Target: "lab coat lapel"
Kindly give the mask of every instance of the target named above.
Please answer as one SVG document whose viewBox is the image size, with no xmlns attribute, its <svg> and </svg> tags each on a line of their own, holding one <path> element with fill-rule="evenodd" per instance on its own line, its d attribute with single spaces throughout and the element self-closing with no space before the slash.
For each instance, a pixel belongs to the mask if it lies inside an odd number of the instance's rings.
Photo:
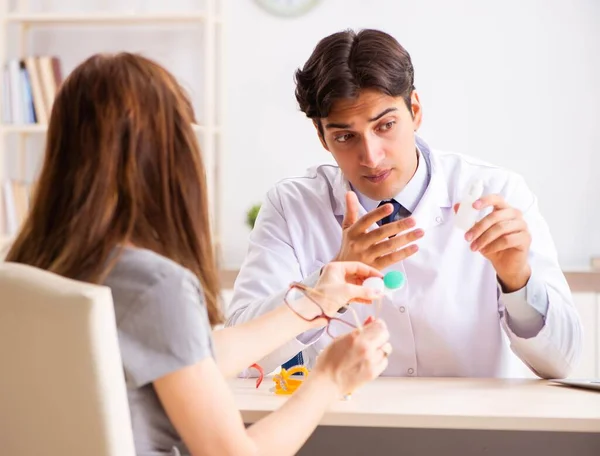
<svg viewBox="0 0 600 456">
<path fill-rule="evenodd" d="M 427 236 L 427 230 L 445 223 L 451 216 L 451 212 L 452 204 L 450 199 L 446 176 L 435 156 L 431 151 L 429 147 L 424 141 L 417 137 L 417 144 L 428 165 L 430 172 L 430 181 L 425 193 L 419 202 L 412 215 L 414 217 L 417 226 L 425 230 Z"/>
</svg>

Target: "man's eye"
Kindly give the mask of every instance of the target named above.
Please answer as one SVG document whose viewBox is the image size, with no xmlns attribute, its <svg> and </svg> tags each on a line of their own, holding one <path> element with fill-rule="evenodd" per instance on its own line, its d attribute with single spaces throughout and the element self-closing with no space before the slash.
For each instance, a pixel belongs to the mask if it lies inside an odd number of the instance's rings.
<svg viewBox="0 0 600 456">
<path fill-rule="evenodd" d="M 381 131 L 387 131 L 393 128 L 393 127 L 396 122 L 395 121 L 391 121 L 382 125 L 380 128 Z"/>
<path fill-rule="evenodd" d="M 335 141 L 341 143 L 347 142 L 352 136 L 351 134 L 346 134 L 342 135 L 335 137 Z"/>
</svg>

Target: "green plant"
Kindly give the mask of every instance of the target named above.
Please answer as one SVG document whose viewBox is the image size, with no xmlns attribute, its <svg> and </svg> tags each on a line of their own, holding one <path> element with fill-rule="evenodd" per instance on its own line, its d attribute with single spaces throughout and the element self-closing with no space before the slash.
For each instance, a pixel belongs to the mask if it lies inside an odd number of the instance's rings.
<svg viewBox="0 0 600 456">
<path fill-rule="evenodd" d="M 261 204 L 254 204 L 248 211 L 246 215 L 246 223 L 250 229 L 253 229 L 260 209 L 261 208 Z"/>
</svg>

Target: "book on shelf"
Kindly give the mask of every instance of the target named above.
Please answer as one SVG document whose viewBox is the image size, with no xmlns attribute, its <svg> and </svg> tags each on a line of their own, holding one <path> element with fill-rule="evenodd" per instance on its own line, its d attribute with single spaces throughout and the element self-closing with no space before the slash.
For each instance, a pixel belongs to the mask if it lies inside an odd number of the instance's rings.
<svg viewBox="0 0 600 456">
<path fill-rule="evenodd" d="M 47 105 L 41 79 L 40 59 L 33 57 L 28 57 L 24 59 L 26 71 L 29 76 L 29 81 L 31 86 L 32 100 L 37 123 L 44 124 L 48 124 L 48 113 L 46 109 Z"/>
<path fill-rule="evenodd" d="M 54 56 L 33 56 L 22 59 L 12 59 L 7 62 L 3 72 L 2 88 L 3 92 L 2 102 L 3 123 L 8 124 L 47 124 L 55 96 L 63 80 L 63 74 L 60 60 Z"/>
</svg>

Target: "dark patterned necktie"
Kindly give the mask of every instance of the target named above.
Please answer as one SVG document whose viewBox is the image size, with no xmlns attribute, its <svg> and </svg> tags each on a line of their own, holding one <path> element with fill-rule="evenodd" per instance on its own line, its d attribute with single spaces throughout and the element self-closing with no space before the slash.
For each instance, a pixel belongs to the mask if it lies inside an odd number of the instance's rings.
<svg viewBox="0 0 600 456">
<path fill-rule="evenodd" d="M 391 203 L 393 206 L 393 211 L 389 216 L 385 217 L 378 222 L 379 225 L 384 225 L 392 222 L 397 220 L 405 218 L 411 215 L 411 212 L 405 208 L 398 202 L 394 198 L 389 200 L 385 200 L 380 202 L 378 206 L 379 207 L 385 204 Z"/>
</svg>

